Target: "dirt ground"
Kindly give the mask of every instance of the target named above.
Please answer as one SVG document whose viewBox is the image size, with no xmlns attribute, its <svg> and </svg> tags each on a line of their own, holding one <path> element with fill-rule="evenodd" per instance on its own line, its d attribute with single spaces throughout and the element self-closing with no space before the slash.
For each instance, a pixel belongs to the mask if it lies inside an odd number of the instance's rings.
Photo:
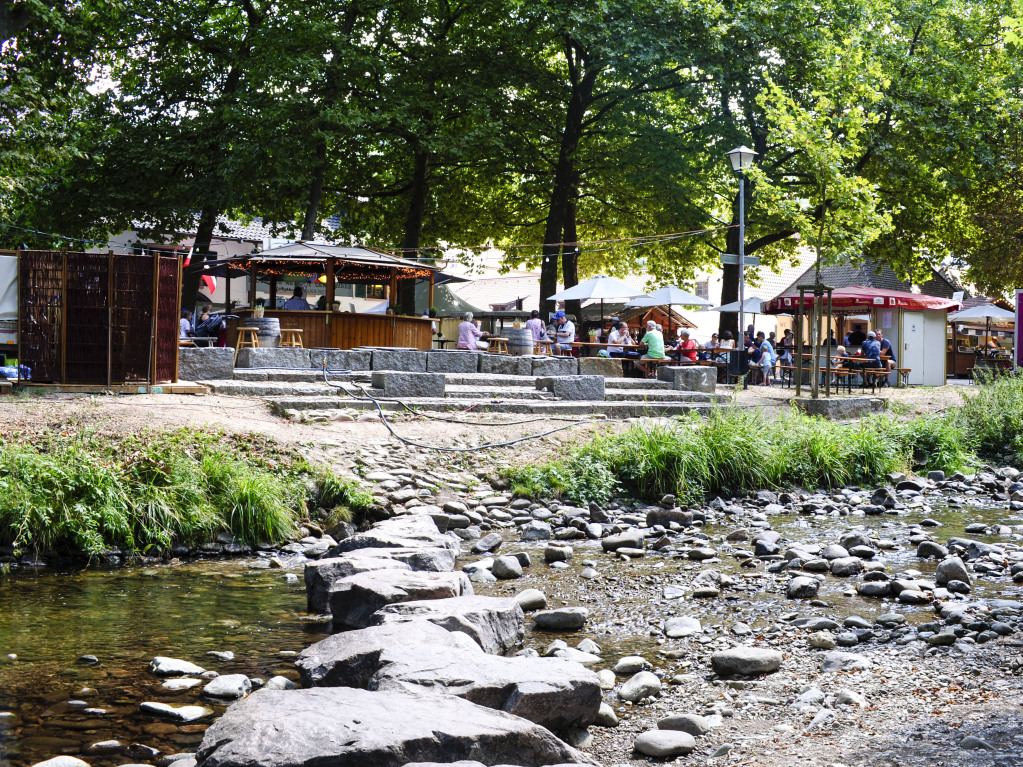
<svg viewBox="0 0 1023 767">
<path fill-rule="evenodd" d="M 317 424 L 292 422 L 274 415 L 265 401 L 256 398 L 208 395 L 136 395 L 20 394 L 0 400 L 0 422 L 5 433 L 22 428 L 36 429 L 43 427 L 72 434 L 85 428 L 112 434 L 128 434 L 139 430 L 188 426 L 221 430 L 228 433 L 258 433 L 288 444 L 304 445 L 314 450 L 326 442 L 336 456 L 340 449 L 395 444 L 393 436 L 379 420 Z M 610 429 L 624 428 L 625 422 L 569 416 L 561 418 L 538 417 L 516 414 L 448 413 L 431 416 L 387 415 L 396 433 L 423 446 L 477 446 L 507 442 L 559 429 L 540 441 L 522 441 L 508 451 L 513 454 L 540 456 L 561 443 Z M 955 385 L 942 387 L 918 387 L 883 390 L 878 396 L 887 400 L 889 410 L 899 416 L 938 413 L 957 406 L 973 387 Z M 795 390 L 775 386 L 750 388 L 732 393 L 734 404 L 743 407 L 763 407 L 767 413 L 785 407 L 795 397 Z"/>
</svg>

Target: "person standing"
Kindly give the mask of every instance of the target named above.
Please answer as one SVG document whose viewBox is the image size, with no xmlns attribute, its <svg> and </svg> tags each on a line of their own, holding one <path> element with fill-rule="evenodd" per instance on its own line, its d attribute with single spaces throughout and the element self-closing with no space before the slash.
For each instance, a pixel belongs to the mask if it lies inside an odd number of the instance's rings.
<svg viewBox="0 0 1023 767">
<path fill-rule="evenodd" d="M 312 308 L 305 299 L 305 289 L 300 285 L 296 285 L 293 291 L 293 296 L 284 303 L 283 310 L 301 310 L 308 311 Z"/>
<path fill-rule="evenodd" d="M 179 338 L 188 338 L 193 335 L 194 331 L 191 321 L 191 312 L 183 308 L 181 311 L 181 316 L 179 322 Z"/>
<path fill-rule="evenodd" d="M 761 381 L 762 385 L 767 386 L 771 385 L 771 380 L 774 367 L 777 362 L 777 357 L 774 348 L 761 330 L 757 335 L 757 343 L 760 354 L 759 364 L 761 369 Z"/>
<path fill-rule="evenodd" d="M 540 314 L 538 310 L 531 310 L 530 319 L 526 321 L 526 327 L 530 330 L 532 340 L 534 344 L 539 341 L 548 340 L 547 335 L 546 328 L 543 322 L 540 318 Z"/>
</svg>

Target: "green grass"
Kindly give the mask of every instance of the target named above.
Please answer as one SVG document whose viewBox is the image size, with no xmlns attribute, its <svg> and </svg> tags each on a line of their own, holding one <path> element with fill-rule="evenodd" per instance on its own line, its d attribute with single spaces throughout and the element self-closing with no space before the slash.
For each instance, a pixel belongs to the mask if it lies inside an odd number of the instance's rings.
<svg viewBox="0 0 1023 767">
<path fill-rule="evenodd" d="M 233 437 L 184 429 L 134 435 L 120 440 L 87 433 L 74 438 L 50 433 L 17 436 L 0 441 L 0 545 L 11 545 L 16 551 L 59 552 L 95 557 L 108 549 L 152 553 L 167 551 L 176 542 L 192 545 L 212 541 L 223 531 L 246 543 L 289 541 L 312 507 L 333 521 L 350 518 L 352 511 L 365 507 L 371 499 L 356 482 L 342 478 L 261 437 Z"/>
<path fill-rule="evenodd" d="M 868 417 L 854 424 L 839 424 L 793 411 L 773 420 L 756 411 L 729 408 L 713 411 L 708 417 L 690 416 L 655 425 L 637 425 L 622 433 L 598 437 L 571 449 L 565 457 L 545 465 L 510 468 L 503 473 L 515 494 L 537 498 L 559 497 L 575 502 L 605 502 L 618 493 L 654 502 L 667 492 L 697 504 L 713 493 L 740 493 L 761 489 L 801 487 L 810 489 L 882 484 L 889 472 L 942 470 L 948 473 L 971 470 L 985 461 L 1023 465 L 1023 377 L 1004 376 L 981 383 L 978 393 L 967 398 L 963 406 L 943 414 L 904 421 L 890 415 Z"/>
</svg>

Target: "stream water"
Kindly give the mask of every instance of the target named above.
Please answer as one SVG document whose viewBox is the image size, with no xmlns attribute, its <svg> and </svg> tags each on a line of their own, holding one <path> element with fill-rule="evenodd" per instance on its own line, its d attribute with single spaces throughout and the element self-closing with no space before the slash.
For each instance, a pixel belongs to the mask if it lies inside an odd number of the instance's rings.
<svg viewBox="0 0 1023 767">
<path fill-rule="evenodd" d="M 153 754 L 131 749 L 108 755 L 88 753 L 88 745 L 115 738 L 127 747 L 140 743 L 166 754 L 195 750 L 211 718 L 183 726 L 139 712 L 141 701 L 208 705 L 218 716 L 224 707 L 200 701 L 198 689 L 169 693 L 146 668 L 156 654 L 186 659 L 219 673 L 240 673 L 265 679 L 278 674 L 297 680 L 292 655 L 325 636 L 327 626 L 305 612 L 306 598 L 300 571 L 265 570 L 265 560 L 180 563 L 143 569 L 89 570 L 67 573 L 29 571 L 0 576 L 0 765 L 23 766 L 63 753 L 84 755 L 97 767 L 156 760 Z M 530 551 L 534 562 L 522 579 L 476 587 L 476 593 L 505 596 L 530 587 L 543 589 L 553 605 L 580 604 L 591 609 L 585 630 L 563 638 L 573 644 L 588 636 L 604 648 L 606 659 L 637 652 L 651 658 L 662 640 L 658 626 L 666 617 L 688 614 L 721 631 L 742 620 L 756 632 L 790 611 L 834 617 L 856 613 L 870 619 L 895 609 L 916 623 L 932 619 L 933 611 L 843 595 L 858 581 L 828 577 L 818 596 L 821 606 L 784 599 L 783 578 L 765 573 L 763 564 L 743 569 L 729 553 L 723 537 L 735 528 L 707 526 L 703 531 L 722 555 L 721 563 L 696 562 L 670 555 L 654 554 L 628 562 L 603 554 L 597 541 L 572 541 L 577 551 L 568 569 L 556 570 L 543 565 L 543 544 L 520 544 L 511 530 L 505 551 Z M 910 528 L 927 516 L 944 525 L 932 531 L 938 540 L 961 534 L 967 523 L 1020 525 L 1023 520 L 989 499 L 967 498 L 963 509 L 920 507 L 892 517 L 771 517 L 772 526 L 788 540 L 828 544 L 858 525 L 896 543 L 897 549 L 881 552 L 892 573 L 914 568 L 929 576 L 935 563 L 918 560 L 906 539 Z M 734 575 L 741 585 L 713 600 L 669 599 L 664 587 L 688 582 L 694 574 L 709 567 Z M 1021 599 L 1023 587 L 1002 579 L 996 584 L 977 578 L 973 595 Z M 584 559 L 595 562 L 601 577 L 588 581 L 580 578 Z M 527 634 L 527 643 L 541 651 L 555 636 Z M 205 654 L 209 651 L 233 651 L 236 659 L 223 662 Z M 87 666 L 78 660 L 84 654 L 96 655 L 101 663 Z"/>
<path fill-rule="evenodd" d="M 199 703 L 197 690 L 171 693 L 161 689 L 162 681 L 147 671 L 150 660 L 157 654 L 186 659 L 220 673 L 240 673 L 265 679 L 277 674 L 297 678 L 289 656 L 324 637 L 324 624 L 307 620 L 303 582 L 278 570 L 256 569 L 251 561 L 200 562 L 143 569 L 91 570 L 70 573 L 26 572 L 0 577 L 0 764 L 19 767 L 62 753 L 80 754 L 87 745 L 115 738 L 126 746 L 139 742 L 168 754 L 194 750 L 209 722 L 183 725 L 162 721 L 140 712 L 139 705 L 144 699 L 177 705 Z M 95 766 L 151 761 L 151 756 L 122 754 L 88 757 Z M 205 655 L 209 651 L 232 651 L 236 659 L 224 662 Z M 84 654 L 94 654 L 101 663 L 87 666 L 77 660 Z M 224 707 L 205 703 L 219 713 Z"/>
</svg>

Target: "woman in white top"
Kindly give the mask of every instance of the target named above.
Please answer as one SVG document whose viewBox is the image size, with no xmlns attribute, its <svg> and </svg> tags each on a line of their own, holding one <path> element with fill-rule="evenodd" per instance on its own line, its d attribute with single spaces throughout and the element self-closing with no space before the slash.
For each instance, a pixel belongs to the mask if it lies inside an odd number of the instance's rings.
<svg viewBox="0 0 1023 767">
<path fill-rule="evenodd" d="M 607 348 L 608 354 L 613 357 L 625 357 L 625 351 L 623 347 L 615 344 L 632 344 L 634 343 L 630 336 L 628 327 L 625 322 L 620 322 L 610 333 L 608 337 L 609 346 Z"/>
</svg>

